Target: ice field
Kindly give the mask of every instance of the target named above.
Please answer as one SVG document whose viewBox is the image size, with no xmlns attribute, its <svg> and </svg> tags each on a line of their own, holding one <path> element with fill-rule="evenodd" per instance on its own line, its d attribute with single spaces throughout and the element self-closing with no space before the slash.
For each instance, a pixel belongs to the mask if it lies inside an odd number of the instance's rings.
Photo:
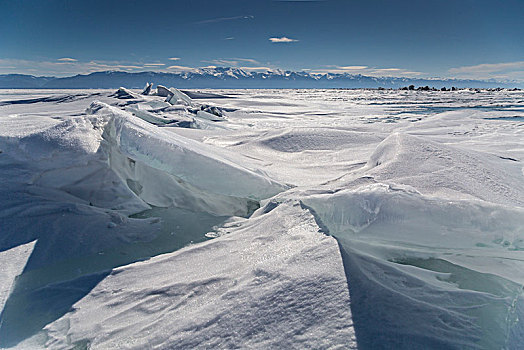
<svg viewBox="0 0 524 350">
<path fill-rule="evenodd" d="M 180 90 L 155 86 L 144 90 L 0 90 L 0 348 L 33 349 L 277 349 L 524 349 L 524 91 L 272 90 Z"/>
</svg>

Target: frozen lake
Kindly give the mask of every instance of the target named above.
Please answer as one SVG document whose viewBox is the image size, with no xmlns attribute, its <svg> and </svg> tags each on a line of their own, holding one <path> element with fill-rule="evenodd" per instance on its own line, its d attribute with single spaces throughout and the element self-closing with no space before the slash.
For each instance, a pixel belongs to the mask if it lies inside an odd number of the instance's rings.
<svg viewBox="0 0 524 350">
<path fill-rule="evenodd" d="M 139 90 L 112 90 L 0 90 L 0 347 L 25 349 L 262 348 L 447 349 L 521 349 L 524 344 L 524 91 L 272 90 L 173 90 L 166 96 L 141 95 Z"/>
</svg>

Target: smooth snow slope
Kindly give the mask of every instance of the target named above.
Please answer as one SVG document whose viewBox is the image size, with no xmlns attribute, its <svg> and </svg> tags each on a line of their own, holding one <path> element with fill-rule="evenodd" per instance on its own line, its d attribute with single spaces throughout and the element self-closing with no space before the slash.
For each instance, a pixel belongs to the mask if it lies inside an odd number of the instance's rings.
<svg viewBox="0 0 524 350">
<path fill-rule="evenodd" d="M 97 349 L 192 348 L 517 349 L 524 347 L 524 268 L 524 93 L 516 91 L 486 91 L 426 92 L 342 90 L 249 90 L 193 91 L 167 104 L 161 96 L 146 96 L 124 89 L 117 91 L 60 91 L 51 96 L 47 91 L 7 90 L 0 95 L 0 177 L 2 181 L 0 212 L 0 259 L 4 278 L 0 282 L 0 295 L 5 300 L 0 321 L 0 346 L 10 348 Z"/>
</svg>

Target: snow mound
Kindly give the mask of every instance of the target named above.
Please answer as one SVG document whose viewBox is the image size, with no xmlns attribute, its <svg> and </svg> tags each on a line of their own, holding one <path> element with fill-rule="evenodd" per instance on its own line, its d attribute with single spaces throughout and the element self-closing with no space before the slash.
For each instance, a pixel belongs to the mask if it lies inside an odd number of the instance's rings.
<svg viewBox="0 0 524 350">
<path fill-rule="evenodd" d="M 475 198 L 499 204 L 524 206 L 524 185 L 521 179 L 521 166 L 517 163 L 508 166 L 504 160 L 497 156 L 486 153 L 481 153 L 451 146 L 410 135 L 398 133 L 394 133 L 379 144 L 367 163 L 367 167 L 364 173 L 379 182 L 389 181 L 409 185 L 426 194 L 432 194 L 457 199 L 468 199 Z"/>
<path fill-rule="evenodd" d="M 258 142 L 263 146 L 268 147 L 276 151 L 294 153 L 309 150 L 335 150 L 364 144 L 381 142 L 380 138 L 370 133 L 355 132 L 349 131 L 326 128 L 294 128 L 292 129 L 285 129 L 277 135 L 272 135 Z"/>
</svg>

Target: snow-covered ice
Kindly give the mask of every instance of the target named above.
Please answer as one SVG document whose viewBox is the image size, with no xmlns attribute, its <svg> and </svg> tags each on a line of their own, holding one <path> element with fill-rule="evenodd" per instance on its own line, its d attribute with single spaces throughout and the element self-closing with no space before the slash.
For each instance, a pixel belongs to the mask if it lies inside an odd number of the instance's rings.
<svg viewBox="0 0 524 350">
<path fill-rule="evenodd" d="M 147 85 L 143 94 L 132 90 L 5 90 L 0 92 L 0 299 L 0 347 L 27 349 L 259 348 L 458 349 L 521 349 L 524 345 L 524 93 L 519 91 L 457 91 L 435 92 L 356 90 L 181 90 Z"/>
</svg>

